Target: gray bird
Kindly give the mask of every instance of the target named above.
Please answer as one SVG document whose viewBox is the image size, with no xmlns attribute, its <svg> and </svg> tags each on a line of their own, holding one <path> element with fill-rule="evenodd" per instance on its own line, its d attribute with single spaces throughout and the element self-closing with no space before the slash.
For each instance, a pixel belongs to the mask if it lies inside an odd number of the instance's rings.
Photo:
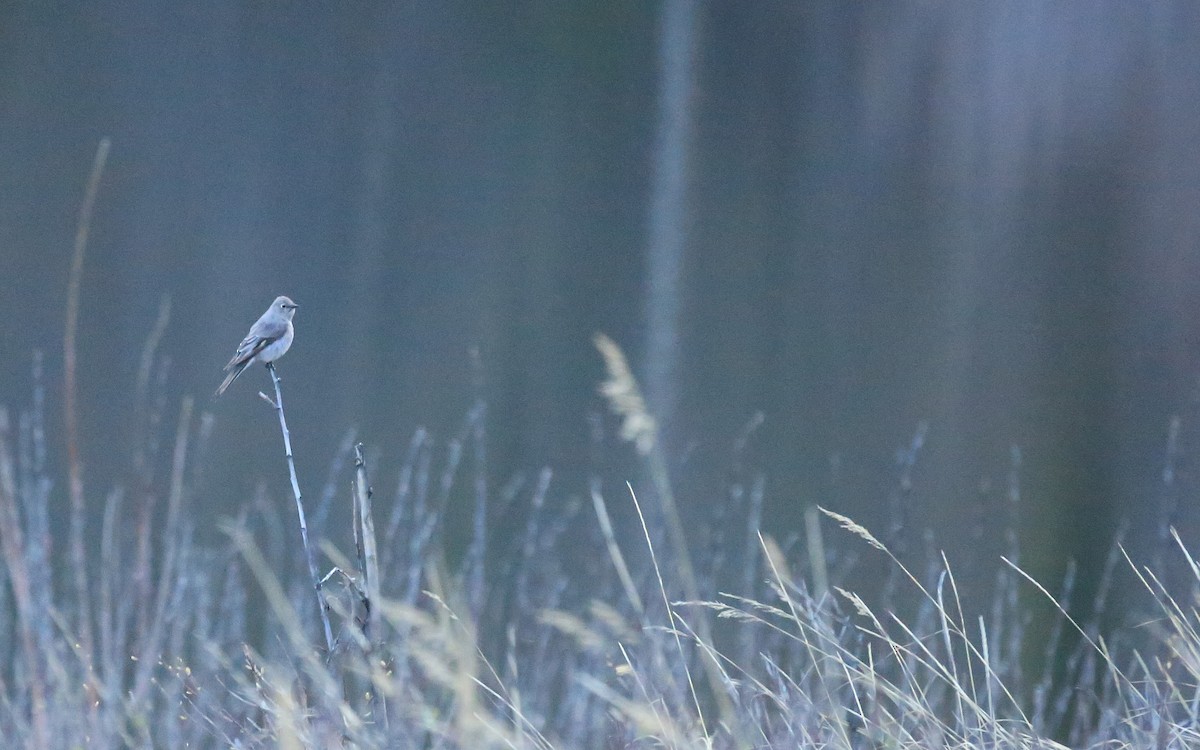
<svg viewBox="0 0 1200 750">
<path fill-rule="evenodd" d="M 294 338 L 294 330 L 292 319 L 298 306 L 288 296 L 279 296 L 255 323 L 238 347 L 234 356 L 223 369 L 229 373 L 214 394 L 214 398 L 220 396 L 229 386 L 247 367 L 255 362 L 272 363 L 288 351 Z"/>
</svg>

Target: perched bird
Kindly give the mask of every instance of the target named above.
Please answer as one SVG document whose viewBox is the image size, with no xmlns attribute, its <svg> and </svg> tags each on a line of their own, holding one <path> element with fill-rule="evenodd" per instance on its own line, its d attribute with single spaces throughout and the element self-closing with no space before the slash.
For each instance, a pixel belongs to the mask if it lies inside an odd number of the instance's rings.
<svg viewBox="0 0 1200 750">
<path fill-rule="evenodd" d="M 238 347 L 234 356 L 223 369 L 229 373 L 214 394 L 214 398 L 220 396 L 229 386 L 247 367 L 255 362 L 270 364 L 287 352 L 291 345 L 294 337 L 294 329 L 292 319 L 298 306 L 288 296 L 279 296 L 255 323 Z"/>
</svg>

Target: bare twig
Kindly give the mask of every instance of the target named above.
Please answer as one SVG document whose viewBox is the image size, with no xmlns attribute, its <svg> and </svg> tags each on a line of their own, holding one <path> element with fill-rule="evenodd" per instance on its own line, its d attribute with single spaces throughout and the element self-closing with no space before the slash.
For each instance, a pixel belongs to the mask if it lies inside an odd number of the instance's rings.
<svg viewBox="0 0 1200 750">
<path fill-rule="evenodd" d="M 169 295 L 162 295 L 157 318 L 143 345 L 135 388 L 135 407 L 137 411 L 137 420 L 133 459 L 134 467 L 139 479 L 145 481 L 148 474 L 147 464 L 148 458 L 146 449 L 148 441 L 146 435 L 150 427 L 150 382 L 156 353 L 170 319 L 171 305 Z"/>
<path fill-rule="evenodd" d="M 64 338 L 64 402 L 70 501 L 70 538 L 69 547 L 77 599 L 79 636 L 84 660 L 90 667 L 94 650 L 83 538 L 85 521 L 82 473 L 78 444 L 78 424 L 76 404 L 76 341 L 78 326 L 79 299 L 83 263 L 92 214 L 100 181 L 110 146 L 110 140 L 104 137 L 99 144 L 78 218 L 73 259 L 69 277 Z"/>
<path fill-rule="evenodd" d="M 382 623 L 380 615 L 380 590 L 379 569 L 372 509 L 372 492 L 368 482 L 362 443 L 355 445 L 355 458 L 356 476 L 355 487 L 356 515 L 361 525 L 358 535 L 361 540 L 367 605 L 366 626 L 367 655 L 372 683 L 371 698 L 374 708 L 374 712 L 386 729 L 389 725 L 386 702 L 383 698 L 384 687 L 381 683 L 381 667 L 375 661 L 373 652 L 382 635 Z"/>
<path fill-rule="evenodd" d="M 279 378 L 272 363 L 267 363 L 266 367 L 270 373 L 275 391 L 274 401 L 264 394 L 258 395 L 274 406 L 279 418 L 291 483 L 297 510 L 305 555 L 317 598 L 328 654 L 332 656 L 334 645 L 332 631 L 329 618 L 329 606 L 322 586 L 313 552 L 309 542 L 307 523 L 300 488 L 298 482 L 288 428 L 286 423 Z"/>
</svg>

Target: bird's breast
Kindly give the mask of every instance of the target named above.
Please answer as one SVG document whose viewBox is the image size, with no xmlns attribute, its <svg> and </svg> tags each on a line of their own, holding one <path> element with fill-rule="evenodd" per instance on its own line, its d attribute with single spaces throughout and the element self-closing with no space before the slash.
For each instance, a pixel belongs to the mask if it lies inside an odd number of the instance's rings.
<svg viewBox="0 0 1200 750">
<path fill-rule="evenodd" d="M 289 321 L 286 332 L 282 337 L 264 347 L 256 357 L 260 362 L 267 363 L 273 362 L 287 352 L 292 343 L 294 335 L 294 328 Z"/>
</svg>

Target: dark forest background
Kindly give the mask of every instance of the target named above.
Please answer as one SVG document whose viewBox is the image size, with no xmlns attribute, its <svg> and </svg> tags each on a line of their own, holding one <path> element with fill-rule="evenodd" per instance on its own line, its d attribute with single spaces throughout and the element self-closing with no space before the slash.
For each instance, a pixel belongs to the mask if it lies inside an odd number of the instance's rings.
<svg viewBox="0 0 1200 750">
<path fill-rule="evenodd" d="M 767 477 L 765 527 L 777 535 L 799 527 L 803 507 L 816 502 L 883 528 L 900 451 L 927 422 L 926 442 L 913 476 L 914 519 L 956 558 L 977 552 L 1006 492 L 1014 447 L 1019 449 L 1025 565 L 1036 573 L 1058 570 L 1068 555 L 1095 565 L 1122 516 L 1146 533 L 1161 492 L 1170 416 L 1180 415 L 1181 528 L 1196 530 L 1189 510 L 1200 302 L 1200 7 L 1190 2 L 983 3 L 706 2 L 600 3 L 0 3 L 0 399 L 16 408 L 29 400 L 32 352 L 44 350 L 51 402 L 61 398 L 64 305 L 76 215 L 98 140 L 112 138 L 85 266 L 78 356 L 84 480 L 91 499 L 126 476 L 138 356 L 166 295 L 173 313 L 160 351 L 170 359 L 166 391 L 197 396 L 215 418 L 197 510 L 216 519 L 244 504 L 261 481 L 286 504 L 287 488 L 273 413 L 255 395 L 269 380 L 256 368 L 216 403 L 207 400 L 238 340 L 277 293 L 299 302 L 296 345 L 280 365 L 302 483 L 315 489 L 348 427 L 388 459 L 399 459 L 418 425 L 442 439 L 455 433 L 477 397 L 488 404 L 488 462 L 498 477 L 555 468 L 552 498 L 583 494 L 590 473 L 639 481 L 627 448 L 611 437 L 594 446 L 602 366 L 591 339 L 600 330 L 624 346 L 662 424 L 685 518 L 710 518 L 723 499 L 739 436 L 761 414 L 743 458 Z"/>
</svg>

